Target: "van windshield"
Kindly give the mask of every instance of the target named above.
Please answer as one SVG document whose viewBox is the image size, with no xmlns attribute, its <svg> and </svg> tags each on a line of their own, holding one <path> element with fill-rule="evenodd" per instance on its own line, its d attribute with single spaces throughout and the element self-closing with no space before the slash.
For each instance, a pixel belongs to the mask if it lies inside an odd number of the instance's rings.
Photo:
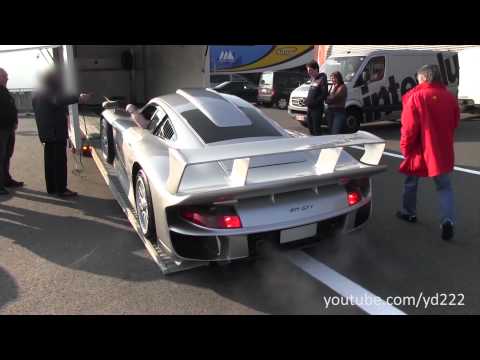
<svg viewBox="0 0 480 360">
<path fill-rule="evenodd" d="M 326 63 L 322 65 L 321 71 L 325 73 L 329 79 L 331 74 L 336 71 L 339 71 L 342 75 L 345 82 L 351 82 L 365 58 L 360 56 L 352 56 L 350 57 L 335 57 L 327 59 Z"/>
</svg>

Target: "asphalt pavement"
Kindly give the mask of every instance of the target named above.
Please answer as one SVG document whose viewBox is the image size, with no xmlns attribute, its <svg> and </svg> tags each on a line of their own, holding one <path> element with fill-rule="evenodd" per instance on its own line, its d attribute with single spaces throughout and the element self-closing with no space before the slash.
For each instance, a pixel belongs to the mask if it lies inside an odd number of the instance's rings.
<svg viewBox="0 0 480 360">
<path fill-rule="evenodd" d="M 222 266 L 201 268 L 190 271 L 164 276 L 151 259 L 100 175 L 92 159 L 84 158 L 81 164 L 69 155 L 69 186 L 80 193 L 79 199 L 68 201 L 49 196 L 45 192 L 43 173 L 43 149 L 37 138 L 34 118 L 21 119 L 12 171 L 15 178 L 26 182 L 25 188 L 14 191 L 11 196 L 0 198 L 0 314 L 358 314 L 381 313 L 428 314 L 480 314 L 480 287 L 475 277 L 480 270 L 480 211 L 478 190 L 480 163 L 480 117 L 465 116 L 456 137 L 456 164 L 460 170 L 454 172 L 453 177 L 459 220 L 456 239 L 450 243 L 443 242 L 440 237 L 437 207 L 438 202 L 433 183 L 427 180 L 422 182 L 419 200 L 419 223 L 414 225 L 398 221 L 394 215 L 399 205 L 403 178 L 397 171 L 401 159 L 387 155 L 382 160 L 390 169 L 374 179 L 374 212 L 372 220 L 365 229 L 346 236 L 326 239 L 307 249 L 282 249 L 272 245 L 262 249 L 258 258 Z M 364 129 L 387 139 L 387 153 L 398 154 L 399 125 L 390 123 L 366 125 Z M 340 295 L 346 297 L 360 294 L 375 296 L 384 303 L 376 307 L 366 305 L 356 297 L 356 304 L 333 305 Z M 286 112 L 274 109 L 261 109 L 286 128 L 304 131 Z M 422 300 L 415 305 L 393 305 L 385 303 L 389 297 L 414 297 Z M 442 300 L 444 294 L 449 295 L 446 305 L 433 305 L 432 300 L 436 296 Z"/>
</svg>

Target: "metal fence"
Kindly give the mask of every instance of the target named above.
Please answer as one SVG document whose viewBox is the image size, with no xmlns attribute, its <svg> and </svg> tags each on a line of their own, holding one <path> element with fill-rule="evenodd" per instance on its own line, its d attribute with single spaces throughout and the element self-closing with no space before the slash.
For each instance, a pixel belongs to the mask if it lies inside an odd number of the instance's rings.
<svg viewBox="0 0 480 360">
<path fill-rule="evenodd" d="M 29 113 L 33 112 L 32 99 L 32 97 L 34 89 L 10 89 L 10 93 L 11 93 L 15 101 L 17 108 L 20 113 Z"/>
</svg>

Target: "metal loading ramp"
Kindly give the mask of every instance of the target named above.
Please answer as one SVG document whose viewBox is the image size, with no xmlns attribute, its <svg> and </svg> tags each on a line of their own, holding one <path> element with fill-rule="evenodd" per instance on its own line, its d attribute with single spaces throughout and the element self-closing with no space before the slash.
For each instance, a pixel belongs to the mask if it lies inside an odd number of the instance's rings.
<svg viewBox="0 0 480 360">
<path fill-rule="evenodd" d="M 120 183 L 115 167 L 107 163 L 102 156 L 101 147 L 99 136 L 99 120 L 89 117 L 85 122 L 85 127 L 82 127 L 82 131 L 87 139 L 92 149 L 92 157 L 101 175 L 136 232 L 144 244 L 147 250 L 150 255 L 160 268 L 163 274 L 166 275 L 201 267 L 209 266 L 209 262 L 193 261 L 183 261 L 168 252 L 160 243 L 154 244 L 144 237 L 141 231 L 136 211 L 130 204 L 127 197 Z M 88 129 L 88 134 L 85 133 L 85 129 Z"/>
</svg>

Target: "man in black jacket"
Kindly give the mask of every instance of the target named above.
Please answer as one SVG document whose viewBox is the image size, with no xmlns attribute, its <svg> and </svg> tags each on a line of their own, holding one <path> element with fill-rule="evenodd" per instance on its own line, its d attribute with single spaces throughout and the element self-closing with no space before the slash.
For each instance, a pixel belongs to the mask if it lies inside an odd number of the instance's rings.
<svg viewBox="0 0 480 360">
<path fill-rule="evenodd" d="M 8 76 L 7 72 L 4 69 L 0 68 L 0 195 L 5 195 L 9 194 L 5 187 L 21 187 L 25 184 L 13 180 L 10 174 L 10 160 L 13 155 L 15 143 L 15 132 L 18 126 L 18 115 L 16 106 L 13 98 L 7 88 Z"/>
<path fill-rule="evenodd" d="M 319 72 L 319 66 L 316 61 L 312 61 L 306 65 L 307 71 L 311 79 L 311 86 L 306 100 L 307 112 L 307 121 L 311 135 L 315 135 L 317 136 L 322 134 L 321 126 L 323 119 L 324 107 L 324 103 L 328 95 L 328 80 L 325 74 Z"/>
<path fill-rule="evenodd" d="M 45 176 L 47 191 L 50 194 L 55 194 L 61 197 L 70 197 L 78 195 L 67 188 L 67 155 L 68 123 L 68 105 L 87 101 L 90 96 L 86 94 L 68 95 L 64 92 L 63 85 L 63 79 L 59 70 L 54 70 L 45 74 L 42 79 L 41 89 L 34 95 L 33 102 L 33 106 L 40 140 L 44 145 L 44 154 Z"/>
</svg>

